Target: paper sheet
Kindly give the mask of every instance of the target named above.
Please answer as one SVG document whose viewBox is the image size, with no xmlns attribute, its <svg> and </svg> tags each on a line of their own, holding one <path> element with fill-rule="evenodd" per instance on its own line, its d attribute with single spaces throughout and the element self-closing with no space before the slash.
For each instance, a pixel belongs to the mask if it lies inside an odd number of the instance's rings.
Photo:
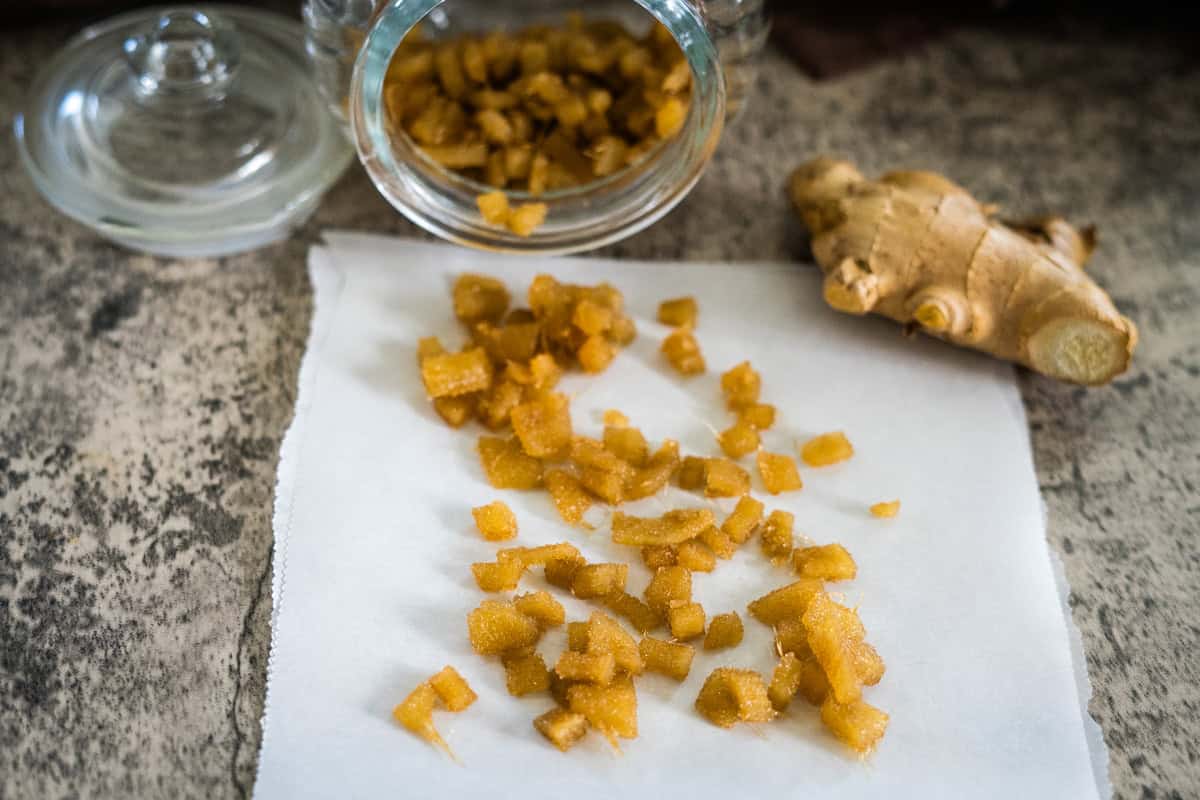
<svg viewBox="0 0 1200 800">
<path fill-rule="evenodd" d="M 309 258 L 317 305 L 294 420 L 283 445 L 277 490 L 273 636 L 257 797 L 554 798 L 748 797 L 1093 798 L 1103 794 L 1105 753 L 1088 752 L 1085 673 L 1073 666 L 1069 631 L 1051 565 L 1023 411 L 1009 367 L 926 339 L 904 339 L 890 322 L 843 317 L 823 307 L 816 270 L 793 264 L 695 264 L 515 258 L 377 237 L 335 234 Z M 639 593 L 649 576 L 634 552 L 612 545 L 604 527 L 589 535 L 562 525 L 545 493 L 497 492 L 483 478 L 474 449 L 478 430 L 451 430 L 437 419 L 424 397 L 414 354 L 417 337 L 435 334 L 454 347 L 463 339 L 448 301 L 452 277 L 465 270 L 496 274 L 521 294 L 538 271 L 572 282 L 610 281 L 624 292 L 640 336 L 602 376 L 565 379 L 577 432 L 599 434 L 603 409 L 620 408 L 652 439 L 677 438 L 685 453 L 715 454 L 713 430 L 729 424 L 717 384 L 720 371 L 749 358 L 764 376 L 763 399 L 779 407 L 779 423 L 763 437 L 768 450 L 794 453 L 794 442 L 828 430 L 845 430 L 857 450 L 853 460 L 827 469 L 801 469 L 806 487 L 797 493 L 761 499 L 795 514 L 797 529 L 818 543 L 841 541 L 858 560 L 859 579 L 837 588 L 859 612 L 888 669 L 866 698 L 892 715 L 886 738 L 871 758 L 858 761 L 821 728 L 816 712 L 800 699 L 779 722 L 722 731 L 699 718 L 691 706 L 706 675 L 719 665 L 772 669 L 770 632 L 743 613 L 747 601 L 791 579 L 760 556 L 756 540 L 695 582 L 695 595 L 710 614 L 735 608 L 746 620 L 746 640 L 735 651 L 700 652 L 682 685 L 652 674 L 638 681 L 640 735 L 617 757 L 595 733 L 563 756 L 532 730 L 531 719 L 551 705 L 548 697 L 508 697 L 501 667 L 470 652 L 464 617 L 482 598 L 466 566 L 495 552 L 474 530 L 469 508 L 502 497 L 518 514 L 521 545 L 570 539 L 591 559 L 631 561 L 630 588 Z M 463 714 L 436 713 L 436 722 L 461 764 L 397 727 L 389 711 L 412 687 L 447 663 L 461 669 L 480 699 Z M 658 301 L 691 293 L 700 303 L 699 337 L 709 373 L 685 380 L 665 370 L 657 348 L 668 330 L 653 320 Z M 643 513 L 706 501 L 674 489 L 641 505 Z M 869 504 L 895 498 L 904 503 L 899 517 L 885 522 L 867 514 Z M 552 659 L 564 646 L 557 630 L 539 648 Z M 590 606 L 567 597 L 568 619 L 584 619 Z M 539 573 L 525 577 L 522 590 L 544 587 Z"/>
</svg>

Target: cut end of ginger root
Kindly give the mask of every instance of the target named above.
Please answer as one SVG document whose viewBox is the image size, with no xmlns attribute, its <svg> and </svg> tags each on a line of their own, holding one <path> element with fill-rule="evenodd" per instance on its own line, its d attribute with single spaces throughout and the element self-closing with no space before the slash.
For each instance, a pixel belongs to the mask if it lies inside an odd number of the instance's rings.
<svg viewBox="0 0 1200 800">
<path fill-rule="evenodd" d="M 848 162 L 821 157 L 799 167 L 790 177 L 790 197 L 812 237 L 812 254 L 825 272 L 824 295 L 828 305 L 850 314 L 876 313 L 955 344 L 979 350 L 1059 380 L 1086 385 L 1104 385 L 1128 368 L 1139 336 L 1135 324 L 1117 310 L 1111 299 L 1083 269 L 1095 242 L 1091 229 L 1079 230 L 1055 216 L 1014 223 L 1001 222 L 991 206 L 978 202 L 964 189 L 936 173 L 916 171 L 891 172 L 872 182 Z M 915 251 L 937 254 L 920 262 L 920 268 L 908 269 Z"/>
</svg>

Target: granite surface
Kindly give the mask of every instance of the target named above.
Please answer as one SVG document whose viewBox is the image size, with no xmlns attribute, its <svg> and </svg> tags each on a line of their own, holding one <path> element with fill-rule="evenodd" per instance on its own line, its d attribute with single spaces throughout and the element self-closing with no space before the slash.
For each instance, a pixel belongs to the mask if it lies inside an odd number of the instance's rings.
<svg viewBox="0 0 1200 800">
<path fill-rule="evenodd" d="M 62 42 L 65 29 L 0 33 L 0 798 L 94 797 L 245 797 L 251 788 L 260 733 L 270 609 L 271 499 L 279 442 L 292 413 L 298 365 L 312 309 L 304 265 L 307 246 L 328 226 L 412 235 L 416 232 L 378 198 L 357 166 L 332 190 L 315 218 L 290 241 L 258 252 L 219 260 L 170 261 L 124 252 L 49 210 L 19 167 L 10 123 L 37 63 Z M 1108 742 L 1117 797 L 1190 798 L 1200 796 L 1200 227 L 1200 74 L 1183 49 L 1152 40 L 1079 35 L 1074 42 L 962 32 L 906 57 L 827 84 L 812 84 L 776 53 L 768 57 L 751 106 L 690 198 L 658 225 L 608 251 L 633 258 L 809 259 L 781 189 L 786 168 L 825 151 L 851 155 L 870 171 L 900 164 L 939 168 L 990 200 L 1025 210 L 1062 209 L 1103 232 L 1093 271 L 1143 331 L 1133 370 L 1109 388 L 1086 390 L 1021 375 L 1053 547 L 1063 558 L 1095 692 L 1090 707 Z"/>
</svg>

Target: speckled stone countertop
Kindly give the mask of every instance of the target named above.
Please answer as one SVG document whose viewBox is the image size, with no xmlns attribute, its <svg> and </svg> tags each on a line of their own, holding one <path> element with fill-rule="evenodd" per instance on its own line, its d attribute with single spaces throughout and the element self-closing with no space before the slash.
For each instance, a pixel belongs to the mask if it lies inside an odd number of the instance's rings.
<svg viewBox="0 0 1200 800">
<path fill-rule="evenodd" d="M 356 165 L 330 193 L 316 217 L 288 243 L 221 261 L 168 261 L 124 252 L 49 210 L 20 169 L 10 125 L 35 67 L 65 39 L 66 29 L 0 33 L 0 797 L 245 797 L 252 785 L 259 741 L 270 611 L 271 498 L 280 439 L 292 413 L 298 366 L 312 310 L 304 254 L 325 227 L 416 235 L 376 194 Z M 1112 780 L 1119 798 L 1200 797 L 1200 218 L 1200 73 L 1184 51 L 1152 41 L 1081 36 L 1073 43 L 963 31 L 910 56 L 829 83 L 813 84 L 777 54 L 769 55 L 752 104 L 691 196 L 661 223 L 608 251 L 628 258 L 807 259 L 805 244 L 783 196 L 783 175 L 801 159 L 824 152 L 849 154 L 870 171 L 901 165 L 939 168 L 991 201 L 1030 211 L 1058 209 L 1100 226 L 1102 243 L 1091 268 L 1143 333 L 1133 370 L 1109 388 L 1086 390 L 1021 375 L 1053 548 L 1063 558 L 1094 688 L 1091 707 L 1110 749 Z"/>
</svg>

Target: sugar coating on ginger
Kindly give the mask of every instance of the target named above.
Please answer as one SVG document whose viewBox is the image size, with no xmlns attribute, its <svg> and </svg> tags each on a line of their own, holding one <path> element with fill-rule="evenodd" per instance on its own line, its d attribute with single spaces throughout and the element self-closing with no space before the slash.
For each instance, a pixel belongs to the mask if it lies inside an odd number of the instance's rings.
<svg viewBox="0 0 1200 800">
<path fill-rule="evenodd" d="M 586 735 L 588 728 L 587 718 L 583 715 L 563 708 L 553 708 L 535 718 L 533 724 L 535 729 L 558 749 L 563 752 L 567 751 Z"/>
<path fill-rule="evenodd" d="M 675 330 L 664 339 L 660 349 L 666 360 L 675 371 L 684 376 L 692 376 L 704 373 L 706 369 L 706 364 L 697 339 L 689 329 L 681 328 Z"/>
<path fill-rule="evenodd" d="M 794 459 L 785 454 L 772 453 L 760 450 L 756 458 L 757 467 L 765 489 L 773 495 L 801 489 L 803 485 Z"/>
<path fill-rule="evenodd" d="M 712 723 L 722 727 L 731 727 L 738 722 L 766 722 L 775 718 L 776 712 L 771 704 L 766 687 L 761 676 L 751 669 L 717 668 L 707 678 L 695 702 L 696 710 Z"/>
<path fill-rule="evenodd" d="M 704 650 L 714 650 L 735 647 L 741 643 L 744 633 L 743 623 L 739 615 L 731 611 L 714 616 L 709 625 L 704 641 Z"/>
<path fill-rule="evenodd" d="M 678 681 L 684 681 L 689 674 L 695 653 L 695 648 L 688 644 L 667 641 L 651 637 L 644 637 L 639 643 L 639 652 L 643 660 L 646 671 L 658 673 Z"/>
<path fill-rule="evenodd" d="M 507 504 L 500 500 L 496 500 L 486 505 L 473 508 L 472 512 L 478 531 L 485 540 L 492 541 L 501 541 L 515 538 L 518 532 L 517 518 Z"/>
<path fill-rule="evenodd" d="M 846 461 L 854 455 L 854 448 L 843 432 L 837 431 L 816 436 L 804 443 L 800 449 L 801 458 L 808 465 L 812 467 L 823 467 Z"/>
</svg>

